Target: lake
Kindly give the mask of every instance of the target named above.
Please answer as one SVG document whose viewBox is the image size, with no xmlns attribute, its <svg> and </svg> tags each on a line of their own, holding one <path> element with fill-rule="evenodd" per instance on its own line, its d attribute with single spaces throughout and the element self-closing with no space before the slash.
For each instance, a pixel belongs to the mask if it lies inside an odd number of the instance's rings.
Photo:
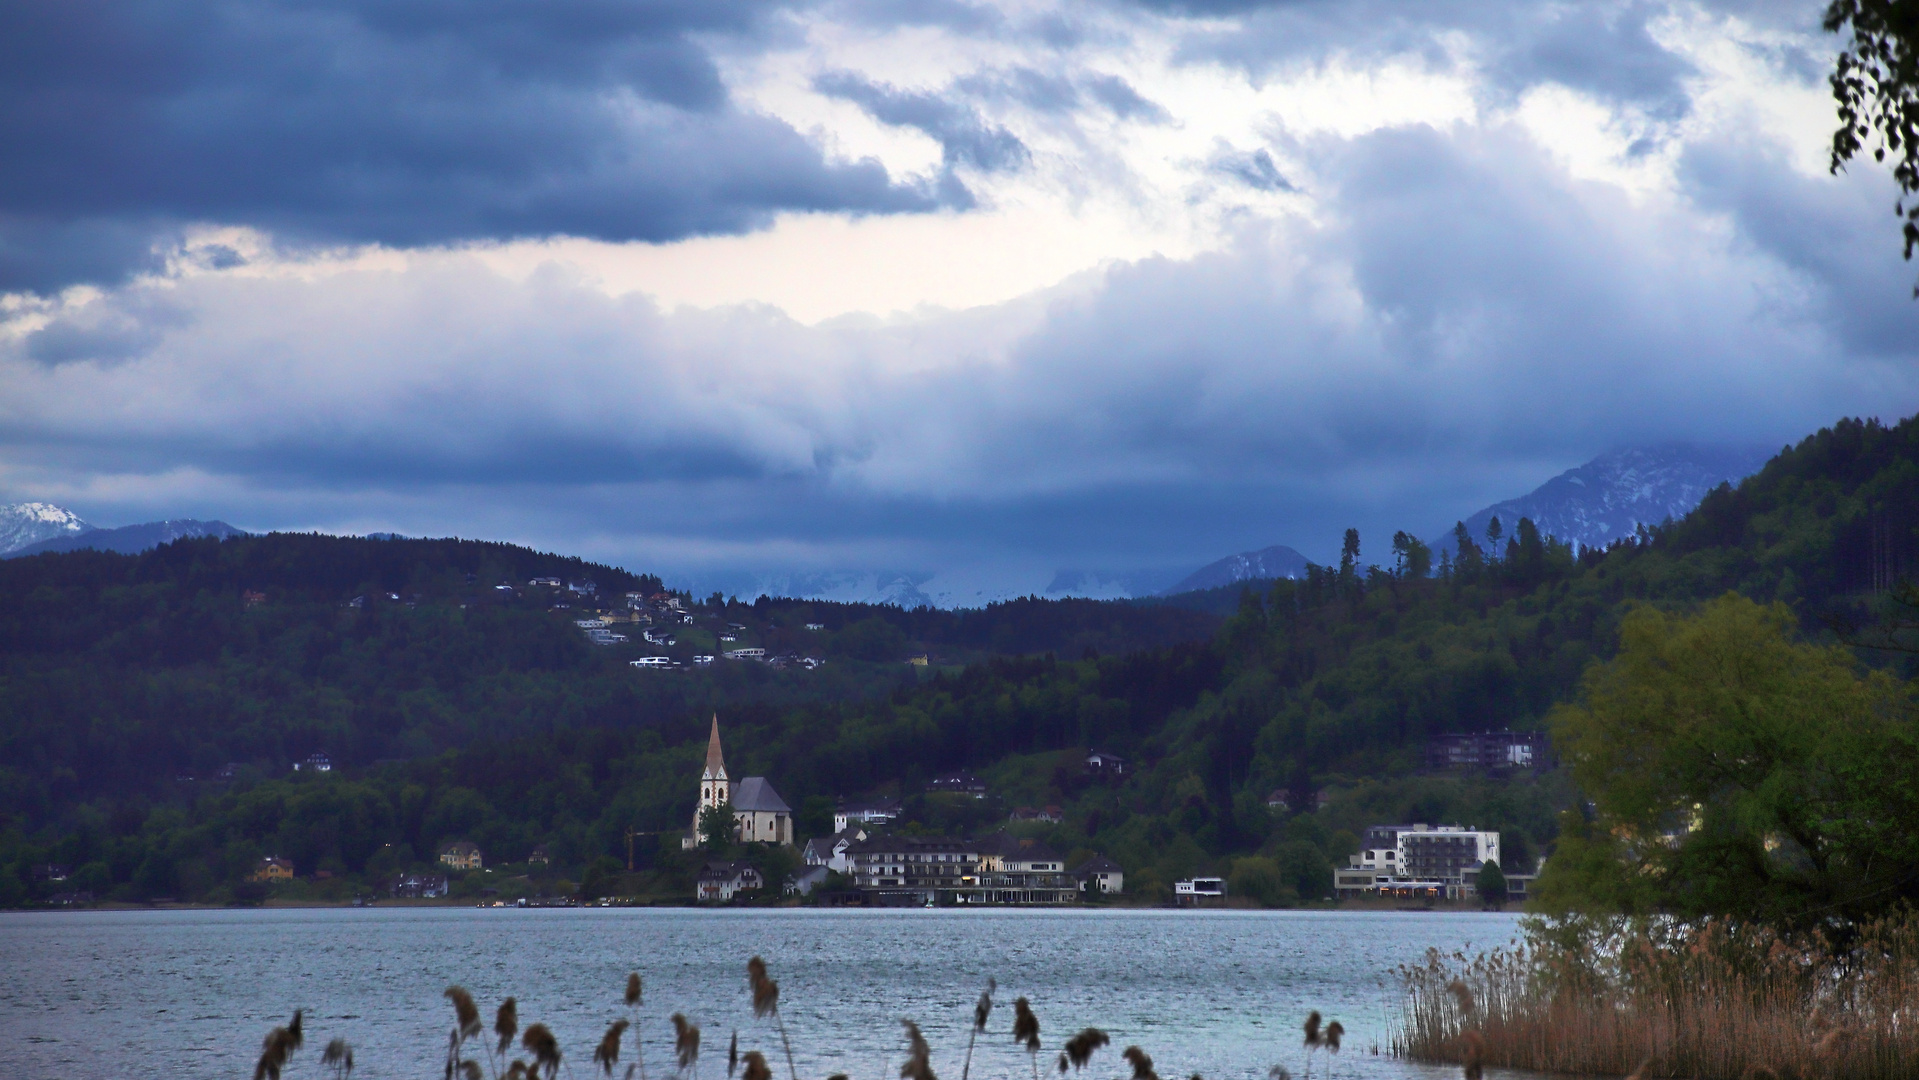
<svg viewBox="0 0 1919 1080">
<path fill-rule="evenodd" d="M 319 1048 L 336 1035 L 353 1043 L 358 1077 L 438 1077 L 452 1012 L 441 991 L 456 982 L 476 995 L 489 1028 L 502 997 L 517 996 L 521 1026 L 540 1021 L 555 1030 L 575 1078 L 597 1075 L 590 1056 L 608 1021 L 627 1015 L 620 1000 L 627 972 L 639 970 L 646 985 L 640 1016 L 649 1078 L 668 1080 L 674 1011 L 703 1028 L 702 1077 L 721 1080 L 731 1033 L 787 1075 L 776 1029 L 751 1013 L 744 964 L 757 953 L 769 963 L 802 1079 L 894 1080 L 904 1055 L 901 1017 L 923 1026 L 940 1080 L 959 1080 L 973 1002 L 990 977 L 998 982 L 995 1010 L 973 1059 L 972 1075 L 997 1080 L 1032 1076 L 1031 1061 L 1010 1039 L 1014 997 L 1027 996 L 1042 1023 L 1044 1076 L 1064 1039 L 1088 1024 L 1111 1035 L 1086 1074 L 1104 1080 L 1130 1073 L 1119 1051 L 1139 1043 L 1169 1080 L 1198 1073 L 1211 1080 L 1263 1080 L 1274 1063 L 1302 1076 L 1301 1020 L 1313 1008 L 1347 1028 L 1333 1077 L 1438 1079 L 1458 1072 L 1395 1061 L 1388 1053 L 1398 997 L 1393 971 L 1433 947 L 1475 951 L 1512 940 L 1517 916 L 1486 913 L 1071 911 L 352 908 L 212 911 L 0 913 L 0 1072 L 9 1077 L 249 1077 L 265 1031 L 305 1008 L 307 1043 L 287 1077 L 320 1077 Z M 1315 1078 L 1327 1072 L 1324 1052 L 1311 1064 Z"/>
</svg>

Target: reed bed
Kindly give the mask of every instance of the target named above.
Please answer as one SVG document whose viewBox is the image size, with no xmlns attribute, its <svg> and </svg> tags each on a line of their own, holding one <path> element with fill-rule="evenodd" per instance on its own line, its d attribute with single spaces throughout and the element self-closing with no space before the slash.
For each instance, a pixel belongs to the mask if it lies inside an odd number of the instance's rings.
<svg viewBox="0 0 1919 1080">
<path fill-rule="evenodd" d="M 1430 951 L 1423 963 L 1400 969 L 1407 996 L 1392 1050 L 1407 1059 L 1461 1064 L 1470 1076 L 1488 1065 L 1549 1072 L 1731 1080 L 1888 1080 L 1913 1076 L 1919 1059 L 1919 919 L 1908 912 L 1857 928 L 1842 949 L 1820 935 L 1789 936 L 1760 927 L 1718 921 L 1690 924 L 1662 921 L 1589 920 L 1528 923 L 1526 941 L 1473 957 Z"/>
<path fill-rule="evenodd" d="M 558 1080 L 563 1068 L 569 1080 L 576 1078 L 572 1063 L 547 1025 L 535 1022 L 521 1028 L 518 1001 L 507 996 L 496 1009 L 492 1037 L 486 1036 L 480 1006 L 469 991 L 458 985 L 447 987 L 442 996 L 452 1005 L 454 1023 L 448 1032 L 441 1080 Z M 590 1076 L 646 1080 L 640 1033 L 644 986 L 639 973 L 628 975 L 620 1001 L 627 1015 L 612 1019 L 590 1053 Z M 799 1080 L 790 1043 L 779 1007 L 779 987 L 760 956 L 747 963 L 747 987 L 755 1019 L 771 1018 L 788 1066 L 787 1080 Z M 303 1012 L 296 1011 L 288 1025 L 272 1028 L 265 1039 L 253 1080 L 283 1080 L 304 1040 Z M 668 1018 L 674 1033 L 674 1080 L 699 1080 L 701 1029 L 677 1011 Z M 1096 1053 L 1112 1043 L 1106 1031 L 1088 1026 L 1066 1040 L 1059 1049 L 1057 1067 L 1060 1078 L 1088 1069 Z M 1038 1056 L 1043 1046 L 1039 1018 L 1025 997 L 1015 1000 L 1012 1024 L 1004 1030 L 1014 1047 L 1028 1053 L 1035 1080 L 1039 1080 Z M 897 1074 L 901 1080 L 939 1080 L 932 1067 L 932 1049 L 915 1020 L 901 1018 L 907 1052 Z M 762 1051 L 741 1049 L 737 1030 L 727 1043 L 726 1080 L 775 1080 L 774 1069 Z M 975 1044 L 988 1030 L 996 985 L 991 979 L 974 1008 L 960 1080 L 971 1074 Z M 1312 1011 L 1305 1025 L 1307 1055 L 1320 1047 L 1337 1054 L 1343 1027 L 1336 1021 L 1321 1028 L 1321 1013 Z M 349 1080 L 354 1066 L 352 1046 L 337 1037 L 328 1044 L 318 1063 L 337 1080 Z M 1120 1056 L 1132 1068 L 1132 1080 L 1160 1080 L 1151 1057 L 1139 1046 L 1127 1046 Z M 1268 1080 L 1290 1080 L 1288 1069 L 1274 1064 Z M 632 1060 L 621 1062 L 630 1039 Z M 827 1080 L 849 1080 L 842 1073 Z"/>
</svg>

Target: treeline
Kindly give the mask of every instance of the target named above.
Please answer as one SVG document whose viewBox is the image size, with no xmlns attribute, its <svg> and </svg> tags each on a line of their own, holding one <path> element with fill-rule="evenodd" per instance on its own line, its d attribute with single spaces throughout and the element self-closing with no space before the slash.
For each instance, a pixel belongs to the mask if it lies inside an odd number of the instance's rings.
<svg viewBox="0 0 1919 1080">
<path fill-rule="evenodd" d="M 1885 574 L 1919 564 L 1919 423 L 1848 422 L 1809 438 L 1737 488 L 1717 491 L 1688 519 L 1579 556 L 1520 521 L 1502 544 L 1472 542 L 1428 573 L 1403 538 L 1392 569 L 1367 565 L 1355 534 L 1340 565 L 1247 593 L 1211 640 L 1123 654 L 998 658 L 918 682 L 879 666 L 863 697 L 729 696 L 721 715 L 732 772 L 767 776 L 816 831 L 835 797 L 890 791 L 907 797 L 910 828 L 982 828 L 1014 805 L 1060 805 L 1065 821 L 1039 830 L 1063 851 L 1109 853 L 1147 890 L 1203 869 L 1232 873 L 1277 903 L 1320 896 L 1358 829 L 1373 821 L 1454 821 L 1502 830 L 1520 862 L 1549 845 L 1574 792 L 1559 773 L 1504 781 L 1417 776 L 1427 738 L 1439 732 L 1539 727 L 1594 660 L 1612 656 L 1623 615 L 1639 602 L 1684 611 L 1728 590 L 1791 605 L 1815 631 L 1822 615 L 1860 610 Z M 143 798 L 46 795 L 45 817 L 15 815 L 0 860 L 18 879 L 39 858 L 83 862 L 117 894 L 191 893 L 265 853 L 295 852 L 296 863 L 366 873 L 374 852 L 403 844 L 421 860 L 447 839 L 470 838 L 510 859 L 545 843 L 577 867 L 623 855 L 626 829 L 665 834 L 687 827 L 705 730 L 704 702 L 678 701 L 652 718 L 619 723 L 621 700 L 583 696 L 594 655 L 544 614 L 504 606 L 460 619 L 499 619 L 528 636 L 511 671 L 431 666 L 424 658 L 468 655 L 438 646 L 408 653 L 422 609 L 381 611 L 382 632 L 354 638 L 372 608 L 338 616 L 341 645 L 301 651 L 302 634 L 273 634 L 220 670 L 258 710 L 206 728 L 245 732 L 277 715 L 352 716 L 371 699 L 389 702 L 377 725 L 410 730 L 490 716 L 460 751 L 314 782 L 280 778 Z M 361 658 L 368 673 L 408 672 L 379 696 L 340 682 L 255 683 L 263 657 L 273 678 Z M 962 809 L 917 795 L 924 779 L 963 766 L 987 778 L 995 799 Z M 1121 784 L 1095 782 L 1078 763 L 1089 745 L 1122 754 L 1137 766 Z M 1333 793 L 1325 813 L 1275 813 L 1266 802 L 1275 789 L 1306 807 L 1317 790 Z M 65 748 L 47 767 L 68 769 L 98 744 Z M 19 709 L 21 681 L 9 668 L 7 709 Z"/>
</svg>

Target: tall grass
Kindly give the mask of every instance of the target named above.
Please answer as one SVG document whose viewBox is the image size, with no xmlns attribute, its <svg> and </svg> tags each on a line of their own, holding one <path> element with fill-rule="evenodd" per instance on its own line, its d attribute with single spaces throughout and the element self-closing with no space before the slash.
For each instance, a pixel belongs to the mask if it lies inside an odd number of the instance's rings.
<svg viewBox="0 0 1919 1080">
<path fill-rule="evenodd" d="M 1662 921 L 1590 920 L 1528 924 L 1526 942 L 1473 957 L 1429 951 L 1424 963 L 1400 969 L 1407 994 L 1393 1052 L 1417 1060 L 1559 1072 L 1730 1080 L 1771 1075 L 1823 1080 L 1878 1080 L 1912 1076 L 1919 1061 L 1919 918 L 1909 913 L 1860 927 L 1842 949 L 1821 936 L 1790 937 L 1759 927 L 1716 921 L 1693 925 Z"/>
<path fill-rule="evenodd" d="M 454 985 L 442 992 L 455 1011 L 440 1072 L 443 1080 L 557 1080 L 563 1067 L 571 1079 L 573 1070 L 552 1030 L 541 1022 L 521 1028 L 518 1001 L 507 996 L 496 1009 L 492 1039 L 485 1037 L 480 1005 L 466 988 Z M 646 1080 L 641 1050 L 643 984 L 638 972 L 628 975 L 620 1001 L 627 1015 L 611 1019 L 590 1052 L 591 1072 L 608 1080 Z M 255 1080 L 292 1080 L 285 1076 L 304 1041 L 303 1012 L 296 1011 L 287 1026 L 270 1029 L 255 1072 Z M 762 958 L 755 956 L 748 963 L 748 995 L 756 1017 L 772 1017 L 788 1062 L 790 1080 L 798 1080 L 790 1041 L 779 1013 L 779 989 Z M 1087 1026 L 1061 1044 L 1057 1061 L 1060 1077 L 1087 1069 L 1097 1051 L 1111 1044 L 1106 1031 Z M 674 1012 L 668 1019 L 673 1029 L 677 1080 L 697 1080 L 702 1031 L 682 1013 Z M 1039 1080 L 1038 1055 L 1043 1046 L 1039 1019 L 1026 997 L 1016 999 L 1010 1032 L 1016 1047 L 1028 1053 L 1035 1080 Z M 908 1041 L 906 1058 L 897 1075 L 904 1080 L 938 1080 L 932 1067 L 932 1049 L 916 1021 L 901 1019 Z M 727 1050 L 727 1080 L 775 1080 L 764 1053 L 753 1050 L 741 1051 L 736 1030 Z M 977 1037 L 987 1031 L 997 983 L 989 979 L 973 1010 L 961 1080 L 969 1074 Z M 337 1037 L 328 1044 L 318 1063 L 338 1080 L 349 1080 L 354 1064 L 352 1047 Z M 1320 1028 L 1321 1014 L 1313 1010 L 1306 1025 L 1306 1047 L 1338 1052 L 1343 1026 L 1336 1021 Z M 1135 1044 L 1121 1054 L 1132 1070 L 1132 1080 L 1160 1080 L 1150 1054 Z M 1289 1080 L 1290 1072 L 1282 1065 L 1273 1065 L 1268 1080 Z M 634 1046 L 632 1062 L 621 1065 L 629 1032 Z M 835 1074 L 827 1080 L 847 1080 L 846 1074 Z"/>
</svg>

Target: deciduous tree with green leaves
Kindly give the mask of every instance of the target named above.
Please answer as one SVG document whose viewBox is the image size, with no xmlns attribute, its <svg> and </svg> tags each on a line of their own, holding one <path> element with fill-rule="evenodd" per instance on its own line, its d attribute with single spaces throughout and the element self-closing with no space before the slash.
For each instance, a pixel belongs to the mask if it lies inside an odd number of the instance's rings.
<svg viewBox="0 0 1919 1080">
<path fill-rule="evenodd" d="M 1884 163 L 1890 157 L 1893 176 L 1901 191 L 1895 212 L 1901 217 L 1905 259 L 1910 260 L 1919 241 L 1919 149 L 1919 4 L 1911 0 L 1833 0 L 1827 8 L 1822 25 L 1831 33 L 1851 32 L 1851 39 L 1839 54 L 1829 81 L 1840 121 L 1833 135 L 1830 168 L 1835 173 L 1872 143 L 1873 160 Z"/>
<path fill-rule="evenodd" d="M 1622 620 L 1619 655 L 1588 670 L 1579 700 L 1554 710 L 1553 736 L 1588 801 L 1586 813 L 1567 812 L 1559 844 L 1538 885 L 1539 904 L 1549 912 L 1667 913 L 1687 918 L 1725 916 L 1793 929 L 1846 924 L 1919 896 L 1919 749 L 1911 689 L 1881 672 L 1863 672 L 1848 649 L 1800 642 L 1789 610 L 1728 593 L 1688 618 L 1641 606 Z"/>
</svg>

